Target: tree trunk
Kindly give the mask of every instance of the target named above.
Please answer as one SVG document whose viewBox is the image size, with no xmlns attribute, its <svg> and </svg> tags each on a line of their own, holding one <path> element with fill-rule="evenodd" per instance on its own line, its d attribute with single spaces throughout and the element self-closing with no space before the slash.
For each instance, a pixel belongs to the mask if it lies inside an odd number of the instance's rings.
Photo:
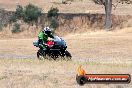
<svg viewBox="0 0 132 88">
<path fill-rule="evenodd" d="M 104 28 L 106 31 L 109 31 L 112 25 L 111 13 L 112 11 L 112 0 L 105 0 L 104 7 L 105 5 L 105 17 L 106 15 Z"/>
</svg>

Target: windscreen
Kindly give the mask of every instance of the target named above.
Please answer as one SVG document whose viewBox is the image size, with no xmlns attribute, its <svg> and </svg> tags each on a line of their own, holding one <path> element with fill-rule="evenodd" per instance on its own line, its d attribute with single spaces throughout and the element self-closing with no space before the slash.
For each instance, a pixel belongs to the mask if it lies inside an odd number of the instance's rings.
<svg viewBox="0 0 132 88">
<path fill-rule="evenodd" d="M 61 38 L 57 36 L 54 36 L 54 41 L 59 41 L 57 42 L 61 41 Z"/>
</svg>

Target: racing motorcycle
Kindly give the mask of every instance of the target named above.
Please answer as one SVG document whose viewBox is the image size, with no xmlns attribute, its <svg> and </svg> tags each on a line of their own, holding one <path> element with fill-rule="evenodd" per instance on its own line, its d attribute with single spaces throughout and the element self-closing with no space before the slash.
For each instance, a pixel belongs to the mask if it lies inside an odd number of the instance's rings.
<svg viewBox="0 0 132 88">
<path fill-rule="evenodd" d="M 39 48 L 38 52 L 37 50 L 37 58 L 41 60 L 42 59 L 47 59 L 49 57 L 55 60 L 60 57 L 64 59 L 67 59 L 68 60 L 72 58 L 71 54 L 67 51 L 67 46 L 65 41 L 61 38 L 57 36 L 54 36 L 53 40 L 48 40 L 45 44 L 46 48 L 42 49 Z M 34 41 L 33 44 L 34 46 L 39 47 L 38 41 Z"/>
</svg>

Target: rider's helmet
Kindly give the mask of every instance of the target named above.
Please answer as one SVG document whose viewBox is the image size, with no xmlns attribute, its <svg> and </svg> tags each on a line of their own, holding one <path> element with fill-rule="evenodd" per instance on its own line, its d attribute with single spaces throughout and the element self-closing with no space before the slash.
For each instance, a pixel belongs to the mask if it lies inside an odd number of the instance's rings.
<svg viewBox="0 0 132 88">
<path fill-rule="evenodd" d="M 49 27 L 45 27 L 43 30 L 43 34 L 44 33 L 49 36 L 51 33 L 51 29 Z"/>
</svg>

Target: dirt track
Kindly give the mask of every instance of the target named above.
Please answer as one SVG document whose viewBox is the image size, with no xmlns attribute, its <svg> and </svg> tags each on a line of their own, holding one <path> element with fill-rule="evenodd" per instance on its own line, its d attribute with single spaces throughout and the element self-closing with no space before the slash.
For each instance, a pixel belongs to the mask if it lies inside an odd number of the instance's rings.
<svg viewBox="0 0 132 88">
<path fill-rule="evenodd" d="M 71 34 L 63 38 L 67 41 L 68 46 L 68 50 L 71 52 L 72 56 L 73 56 L 72 61 L 41 61 L 37 60 L 36 56 L 37 48 L 32 45 L 33 40 L 35 40 L 35 38 L 29 39 L 6 39 L 0 40 L 0 88 L 80 88 L 80 87 L 76 82 L 75 78 L 76 74 L 77 74 L 76 69 L 79 64 L 82 64 L 85 69 L 87 73 L 101 74 L 132 74 L 132 58 L 131 60 L 132 54 L 132 32 L 124 33 L 100 32 L 95 33 L 73 34 Z M 128 84 L 90 84 L 82 86 L 82 88 L 132 88 L 132 84 Z"/>
<path fill-rule="evenodd" d="M 27 38 L 19 39 L 13 38 L 15 36 L 11 36 L 12 38 L 7 38 L 3 39 L 3 35 L 1 33 L 0 36 L 0 88 L 80 88 L 80 87 L 76 82 L 75 77 L 77 73 L 76 70 L 77 66 L 81 64 L 88 74 L 130 74 L 132 77 L 132 29 L 131 27 L 130 31 L 125 30 L 124 32 L 99 32 L 93 33 L 75 34 L 71 34 L 64 37 L 67 43 L 68 47 L 68 51 L 70 51 L 72 55 L 73 56 L 72 61 L 66 61 L 62 60 L 56 61 L 46 61 L 48 60 L 42 61 L 38 60 L 36 57 L 37 48 L 33 46 L 32 42 L 38 38 Z M 97 5 L 93 3 L 89 2 L 89 0 L 83 0 L 83 2 L 76 2 L 76 1 L 70 4 L 61 4 L 60 1 L 62 0 L 0 0 L 0 8 L 4 8 L 7 10 L 15 10 L 16 6 L 16 4 L 20 3 L 21 5 L 25 5 L 31 2 L 36 5 L 40 7 L 45 11 L 43 12 L 47 12 L 50 8 L 52 6 L 59 8 L 59 12 L 62 13 L 104 13 L 104 7 L 100 5 Z M 132 82 L 129 84 L 90 84 L 82 86 L 81 88 L 132 88 Z M 120 3 L 116 9 L 112 11 L 112 14 L 125 15 L 132 15 L 132 5 L 121 4 Z M 26 36 L 21 36 L 24 37 Z"/>
<path fill-rule="evenodd" d="M 105 33 L 101 32 L 103 33 L 92 33 L 80 34 L 70 35 L 63 38 L 66 40 L 68 47 L 68 49 L 71 53 L 73 57 L 73 60 L 76 60 L 99 61 L 103 60 L 104 62 L 113 61 L 129 62 L 129 64 L 132 60 L 131 58 L 132 56 L 132 46 L 131 48 L 132 42 L 132 38 L 131 33 L 123 34 L 110 33 L 110 32 L 105 34 Z M 34 47 L 32 43 L 32 42 L 38 38 L 33 38 L 31 39 L 8 39 L 0 40 L 0 58 L 32 58 L 36 59 L 36 53 L 38 48 Z"/>
</svg>

